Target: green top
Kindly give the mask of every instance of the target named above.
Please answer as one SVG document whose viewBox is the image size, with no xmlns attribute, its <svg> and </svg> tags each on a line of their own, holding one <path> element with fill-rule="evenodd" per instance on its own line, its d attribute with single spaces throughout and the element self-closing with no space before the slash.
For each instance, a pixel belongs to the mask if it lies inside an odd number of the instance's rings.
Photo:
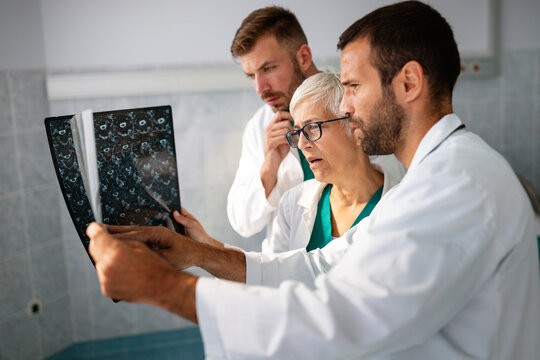
<svg viewBox="0 0 540 360">
<path fill-rule="evenodd" d="M 300 161 L 304 176 L 304 181 L 315 178 L 314 177 L 314 175 L 310 167 L 308 162 L 300 149 L 298 147 L 298 152 Z M 294 122 L 290 120 L 291 125 L 294 127 Z"/>
<path fill-rule="evenodd" d="M 329 184 L 324 189 L 318 204 L 317 213 L 310 240 L 306 248 L 308 252 L 317 248 L 322 248 L 332 241 L 331 209 L 329 196 L 333 185 Z M 381 186 L 372 196 L 351 226 L 351 228 L 360 222 L 364 218 L 370 215 L 372 211 L 381 198 L 383 186 Z"/>
</svg>

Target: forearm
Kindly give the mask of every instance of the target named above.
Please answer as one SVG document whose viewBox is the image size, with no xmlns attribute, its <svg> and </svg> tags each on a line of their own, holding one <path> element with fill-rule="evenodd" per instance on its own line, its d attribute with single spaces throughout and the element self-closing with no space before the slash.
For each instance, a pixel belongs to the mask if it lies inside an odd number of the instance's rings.
<svg viewBox="0 0 540 360">
<path fill-rule="evenodd" d="M 162 277 L 158 283 L 160 288 L 155 291 L 155 297 L 147 301 L 151 304 L 165 309 L 195 323 L 198 323 L 196 308 L 196 285 L 199 278 L 182 272 L 170 271 L 166 276 Z"/>
<path fill-rule="evenodd" d="M 273 189 L 277 183 L 277 172 L 279 165 L 278 166 L 270 161 L 266 159 L 263 163 L 261 167 L 260 174 L 261 181 L 265 191 L 266 198 L 268 198 Z"/>
<path fill-rule="evenodd" d="M 239 250 L 230 248 L 225 248 L 204 244 L 199 244 L 197 251 L 196 261 L 194 265 L 204 269 L 213 275 L 222 279 L 245 283 L 246 279 L 246 260 L 243 252 Z"/>
<path fill-rule="evenodd" d="M 207 244 L 208 244 L 215 247 L 221 248 L 225 248 L 225 244 L 209 236 L 208 236 L 207 240 Z"/>
</svg>

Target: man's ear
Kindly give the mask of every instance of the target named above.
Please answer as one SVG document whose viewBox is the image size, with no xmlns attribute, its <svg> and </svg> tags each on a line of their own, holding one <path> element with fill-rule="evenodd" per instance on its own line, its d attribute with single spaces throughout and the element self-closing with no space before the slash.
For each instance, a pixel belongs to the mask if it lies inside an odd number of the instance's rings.
<svg viewBox="0 0 540 360">
<path fill-rule="evenodd" d="M 296 53 L 296 59 L 299 65 L 301 70 L 305 73 L 310 67 L 312 64 L 312 55 L 310 47 L 306 44 L 302 44 L 298 49 Z"/>
<path fill-rule="evenodd" d="M 423 68 L 417 61 L 412 60 L 406 63 L 402 68 L 397 79 L 397 90 L 401 98 L 405 102 L 410 102 L 417 99 L 425 89 L 426 86 Z"/>
</svg>

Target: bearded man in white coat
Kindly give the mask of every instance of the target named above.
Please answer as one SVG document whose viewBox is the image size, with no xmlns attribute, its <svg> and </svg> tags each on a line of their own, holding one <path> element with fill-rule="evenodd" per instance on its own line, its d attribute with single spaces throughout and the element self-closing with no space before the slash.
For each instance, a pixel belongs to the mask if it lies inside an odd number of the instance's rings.
<svg viewBox="0 0 540 360">
<path fill-rule="evenodd" d="M 207 358 L 354 359 L 536 359 L 540 351 L 540 286 L 533 211 L 521 184 L 505 159 L 474 134 L 466 130 L 452 108 L 452 91 L 460 70 L 460 58 L 450 25 L 436 10 L 419 1 L 407 1 L 377 9 L 351 25 L 340 37 L 342 80 L 345 89 L 340 112 L 347 114 L 364 151 L 369 154 L 393 153 L 409 168 L 405 177 L 382 198 L 369 217 L 324 248 L 307 253 L 305 249 L 270 255 L 248 253 L 198 243 L 163 228 L 107 227 L 92 223 L 87 231 L 102 291 L 106 296 L 156 305 L 199 324 Z M 196 264 L 225 279 L 198 278 L 178 270 Z"/>
<path fill-rule="evenodd" d="M 241 156 L 236 174 L 227 199 L 227 214 L 231 225 L 236 232 L 244 237 L 252 236 L 266 228 L 267 233 L 271 233 L 271 227 L 281 196 L 288 190 L 306 179 L 314 178 L 306 160 L 298 150 L 289 148 L 285 135 L 292 127 L 292 118 L 289 112 L 289 103 L 294 92 L 304 79 L 318 72 L 312 60 L 312 54 L 302 27 L 293 13 L 281 7 L 272 6 L 255 10 L 245 18 L 236 33 L 231 46 L 231 53 L 234 58 L 238 58 L 247 77 L 252 80 L 255 91 L 265 103 L 253 116 L 247 124 L 243 135 Z M 263 250 L 271 251 L 264 241 L 262 245 Z"/>
</svg>

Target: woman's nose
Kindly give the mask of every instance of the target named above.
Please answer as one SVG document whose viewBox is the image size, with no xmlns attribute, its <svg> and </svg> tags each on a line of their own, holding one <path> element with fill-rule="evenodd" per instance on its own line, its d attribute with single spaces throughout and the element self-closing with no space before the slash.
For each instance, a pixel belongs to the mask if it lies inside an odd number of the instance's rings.
<svg viewBox="0 0 540 360">
<path fill-rule="evenodd" d="M 300 132 L 298 142 L 298 148 L 301 150 L 303 150 L 309 147 L 311 147 L 312 142 L 311 142 L 308 140 L 303 132 Z"/>
</svg>

